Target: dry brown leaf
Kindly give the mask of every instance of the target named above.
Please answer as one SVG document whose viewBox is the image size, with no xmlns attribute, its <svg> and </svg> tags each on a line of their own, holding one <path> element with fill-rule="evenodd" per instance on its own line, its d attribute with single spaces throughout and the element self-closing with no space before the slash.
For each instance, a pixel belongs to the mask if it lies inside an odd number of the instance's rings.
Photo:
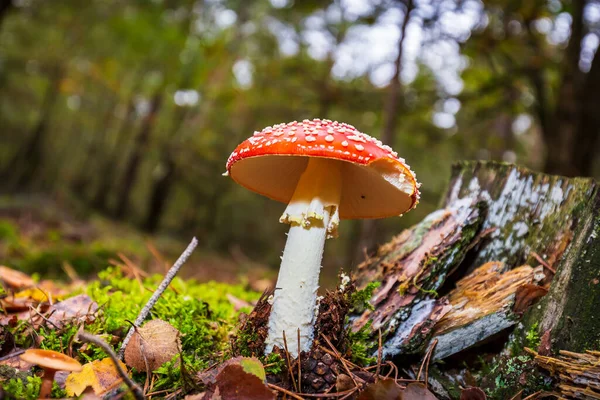
<svg viewBox="0 0 600 400">
<path fill-rule="evenodd" d="M 538 285 L 534 284 L 524 284 L 517 289 L 515 295 L 515 299 L 513 307 L 513 311 L 518 315 L 522 315 L 526 310 L 534 304 L 542 297 L 546 295 L 548 291 L 548 289 Z"/>
<path fill-rule="evenodd" d="M 402 393 L 401 400 L 437 400 L 436 396 L 430 391 L 427 388 L 423 383 L 409 383 Z"/>
<path fill-rule="evenodd" d="M 392 379 L 382 379 L 375 383 L 368 385 L 363 392 L 359 395 L 358 400 L 402 400 L 402 390 L 400 386 Z"/>
<path fill-rule="evenodd" d="M 36 285 L 35 284 L 34 280 L 28 275 L 20 271 L 15 270 L 5 266 L 0 266 L 0 279 L 4 282 L 7 287 L 14 289 L 21 289 L 29 287 Z"/>
<path fill-rule="evenodd" d="M 144 326 L 137 328 L 125 350 L 125 361 L 128 366 L 135 368 L 139 371 L 143 371 L 152 372 L 179 353 L 180 345 L 180 332 L 166 321 L 156 319 L 147 322 Z"/>
<path fill-rule="evenodd" d="M 216 379 L 216 383 L 218 390 L 218 394 L 222 400 L 275 400 L 275 395 L 263 382 L 259 377 L 251 373 L 247 373 L 241 365 L 237 364 L 231 364 L 224 368 L 219 374 Z"/>
<path fill-rule="evenodd" d="M 470 388 L 463 389 L 461 392 L 460 400 L 486 400 L 487 398 L 485 392 L 481 389 L 477 387 L 468 387 Z"/>
<path fill-rule="evenodd" d="M 51 306 L 48 311 L 49 314 L 48 321 L 55 327 L 59 329 L 66 323 L 73 323 L 92 322 L 94 319 L 94 313 L 98 310 L 98 305 L 88 295 L 82 294 L 57 303 Z"/>
<path fill-rule="evenodd" d="M 84 365 L 82 372 L 72 373 L 67 377 L 65 384 L 65 389 L 69 396 L 78 396 L 82 394 L 87 387 L 92 387 L 95 394 L 100 395 L 114 388 L 123 382 L 113 362 L 109 357 L 104 359 L 92 362 Z M 119 361 L 123 369 L 126 370 L 126 366 Z"/>
</svg>

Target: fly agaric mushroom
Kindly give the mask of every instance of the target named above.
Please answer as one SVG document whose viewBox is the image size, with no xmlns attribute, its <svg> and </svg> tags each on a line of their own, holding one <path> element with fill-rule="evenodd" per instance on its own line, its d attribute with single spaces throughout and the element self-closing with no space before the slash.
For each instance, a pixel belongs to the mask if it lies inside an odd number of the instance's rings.
<svg viewBox="0 0 600 400">
<path fill-rule="evenodd" d="M 392 149 L 348 124 L 325 120 L 313 119 L 267 127 L 240 144 L 230 156 L 226 165 L 227 173 L 234 181 L 251 190 L 288 205 L 279 221 L 290 225 L 273 299 L 265 351 L 270 354 L 274 346 L 284 347 L 283 332 L 289 338 L 295 338 L 299 329 L 300 341 L 298 350 L 288 344 L 289 351 L 296 357 L 300 351 L 309 351 L 313 340 L 313 328 L 316 316 L 318 284 L 325 239 L 337 236 L 339 219 L 379 218 L 401 215 L 416 206 L 419 200 L 418 184 L 415 175 L 407 164 Z M 290 340 L 291 345 L 297 340 Z"/>
<path fill-rule="evenodd" d="M 55 374 L 58 371 L 78 372 L 82 370 L 82 366 L 77 360 L 58 352 L 50 350 L 36 349 L 28 349 L 19 357 L 24 361 L 31 364 L 37 365 L 44 370 L 44 374 L 42 378 L 42 383 L 39 395 L 39 398 L 50 398 L 53 383 Z"/>
</svg>

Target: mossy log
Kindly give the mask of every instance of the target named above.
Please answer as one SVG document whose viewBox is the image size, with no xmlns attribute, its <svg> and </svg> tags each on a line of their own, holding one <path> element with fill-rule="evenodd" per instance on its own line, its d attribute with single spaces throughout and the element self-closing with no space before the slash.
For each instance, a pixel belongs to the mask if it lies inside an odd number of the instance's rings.
<svg viewBox="0 0 600 400">
<path fill-rule="evenodd" d="M 538 304 L 525 313 L 524 324 L 531 327 L 536 321 L 544 331 L 549 330 L 557 348 L 575 351 L 600 348 L 600 318 L 597 313 L 600 308 L 600 248 L 597 237 L 600 232 L 600 195 L 597 183 L 590 179 L 553 176 L 534 172 L 518 166 L 491 162 L 465 162 L 455 165 L 441 209 L 381 247 L 376 255 L 363 263 L 356 274 L 359 288 L 374 280 L 382 283 L 370 299 L 375 309 L 353 316 L 353 329 L 370 326 L 374 338 L 382 330 L 384 356 L 420 352 L 434 334 L 438 341 L 435 357 L 442 358 L 482 342 L 487 338 L 516 324 L 531 301 L 549 291 Z M 542 263 L 542 276 L 534 279 L 519 273 L 495 276 L 493 282 L 502 282 L 502 307 L 491 307 L 492 302 L 463 297 L 459 302 L 461 286 L 452 288 L 459 279 L 471 279 L 477 268 L 491 261 L 502 263 L 496 274 L 504 274 L 523 265 L 539 268 Z M 469 306 L 478 309 L 467 318 L 456 309 Z M 512 278 L 521 280 L 517 286 L 505 281 Z M 448 296 L 438 297 L 436 291 L 445 289 Z M 480 293 L 495 293 L 494 289 Z M 453 315 L 462 318 L 451 321 Z"/>
</svg>

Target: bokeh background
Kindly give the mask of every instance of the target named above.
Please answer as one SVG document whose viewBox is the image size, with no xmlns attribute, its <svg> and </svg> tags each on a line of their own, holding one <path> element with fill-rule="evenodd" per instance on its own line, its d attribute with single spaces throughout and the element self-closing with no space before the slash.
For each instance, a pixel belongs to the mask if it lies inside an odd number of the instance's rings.
<svg viewBox="0 0 600 400">
<path fill-rule="evenodd" d="M 465 159 L 494 160 L 519 163 L 541 171 L 572 176 L 599 176 L 600 57 L 597 53 L 600 30 L 600 1 L 594 0 L 321 0 L 0 0 L 0 184 L 1 196 L 0 256 L 16 265 L 46 274 L 65 267 L 64 259 L 79 266 L 71 251 L 99 250 L 93 254 L 103 260 L 132 247 L 140 253 L 149 252 L 121 239 L 130 233 L 158 248 L 178 248 L 194 234 L 200 239 L 201 249 L 198 274 L 217 278 L 222 270 L 246 271 L 259 266 L 267 274 L 277 268 L 287 228 L 277 222 L 285 206 L 245 190 L 222 175 L 226 159 L 237 144 L 257 130 L 276 123 L 319 117 L 347 122 L 391 145 L 408 161 L 422 183 L 422 204 L 406 216 L 378 221 L 343 221 L 339 239 L 328 241 L 324 264 L 330 276 L 340 268 L 351 269 L 367 252 L 436 208 L 448 180 L 452 163 Z M 66 242 L 74 242 L 51 256 L 39 254 L 38 243 Z"/>
</svg>

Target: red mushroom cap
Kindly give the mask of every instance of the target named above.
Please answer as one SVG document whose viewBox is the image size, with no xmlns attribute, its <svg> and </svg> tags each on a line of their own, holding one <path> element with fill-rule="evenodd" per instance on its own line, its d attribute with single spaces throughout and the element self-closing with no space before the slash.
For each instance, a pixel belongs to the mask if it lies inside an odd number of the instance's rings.
<svg viewBox="0 0 600 400">
<path fill-rule="evenodd" d="M 308 157 L 319 157 L 338 160 L 347 163 L 342 174 L 342 197 L 339 210 L 341 219 L 370 218 L 380 218 L 401 214 L 415 207 L 419 199 L 418 185 L 415 175 L 407 164 L 391 148 L 380 141 L 361 132 L 351 125 L 328 120 L 314 119 L 275 125 L 264 129 L 243 142 L 233 151 L 226 164 L 227 172 L 238 183 L 251 190 L 283 203 L 290 201 L 300 177 L 308 162 Z"/>
</svg>

